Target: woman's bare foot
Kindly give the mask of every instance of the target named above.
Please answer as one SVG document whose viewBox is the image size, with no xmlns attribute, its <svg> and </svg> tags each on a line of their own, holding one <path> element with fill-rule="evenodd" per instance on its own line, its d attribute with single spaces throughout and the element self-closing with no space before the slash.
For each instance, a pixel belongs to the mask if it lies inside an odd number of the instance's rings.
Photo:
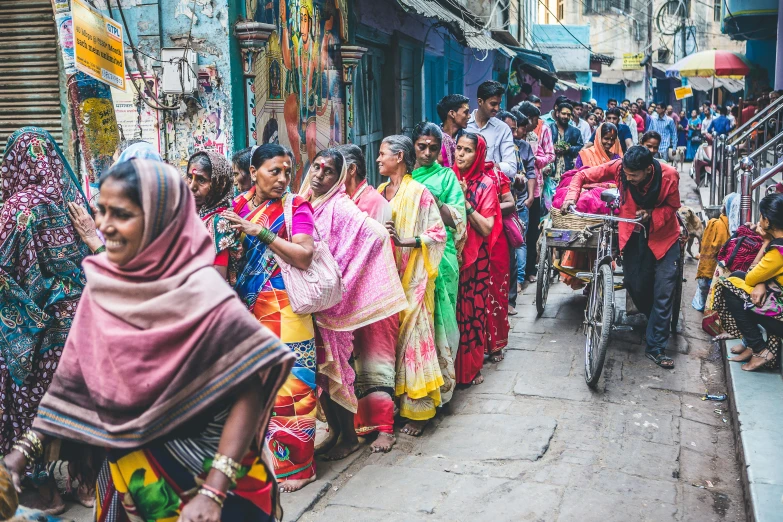
<svg viewBox="0 0 783 522">
<path fill-rule="evenodd" d="M 501 351 L 491 354 L 489 358 L 492 363 L 496 363 L 500 362 L 504 360 L 504 352 L 502 349 Z"/>
<path fill-rule="evenodd" d="M 742 366 L 741 369 L 745 371 L 754 371 L 759 369 L 768 364 L 770 364 L 775 361 L 776 358 L 769 349 L 766 349 L 761 352 L 757 354 L 755 352 L 751 357 L 750 361 Z"/>
<path fill-rule="evenodd" d="M 743 348 L 745 349 L 733 357 L 729 357 L 729 361 L 734 362 L 746 362 L 750 360 L 754 352 L 749 348 Z M 731 353 L 736 353 L 735 351 Z"/>
<path fill-rule="evenodd" d="M 377 436 L 375 441 L 370 445 L 372 453 L 388 453 L 392 449 L 396 442 L 396 437 L 392 434 L 387 433 L 383 432 L 379 432 Z"/>
<path fill-rule="evenodd" d="M 429 420 L 419 421 L 415 421 L 411 420 L 406 423 L 406 425 L 401 429 L 401 433 L 416 437 L 420 436 L 423 432 Z"/>
<path fill-rule="evenodd" d="M 361 445 L 355 437 L 350 441 L 346 440 L 341 437 L 331 450 L 321 455 L 322 460 L 327 461 L 335 461 L 344 459 L 361 448 Z"/>
<path fill-rule="evenodd" d="M 712 338 L 712 341 L 715 342 L 732 339 L 733 337 L 731 334 L 724 332 Z"/>
<path fill-rule="evenodd" d="M 25 489 L 20 496 L 20 504 L 31 509 L 37 510 L 49 515 L 59 515 L 65 512 L 65 504 L 57 488 L 52 477 L 46 483 L 36 489 Z"/>
<path fill-rule="evenodd" d="M 279 486 L 281 492 L 286 493 L 294 492 L 299 490 L 316 480 L 315 475 L 307 479 L 291 480 L 281 480 Z"/>
<path fill-rule="evenodd" d="M 479 385 L 483 383 L 484 381 L 484 376 L 479 372 L 473 380 L 472 383 L 472 385 Z"/>
<path fill-rule="evenodd" d="M 94 507 L 96 500 L 96 493 L 95 486 L 89 486 L 86 484 L 80 484 L 75 493 L 75 497 L 78 502 L 83 506 L 89 508 Z"/>
<path fill-rule="evenodd" d="M 730 349 L 730 352 L 734 354 L 740 354 L 744 352 L 747 349 L 745 345 L 741 343 L 739 343 Z"/>
<path fill-rule="evenodd" d="M 319 444 L 315 447 L 314 454 L 317 456 L 325 454 L 331 450 L 338 442 L 339 436 L 339 432 L 330 426 L 327 432 L 327 437 Z"/>
</svg>

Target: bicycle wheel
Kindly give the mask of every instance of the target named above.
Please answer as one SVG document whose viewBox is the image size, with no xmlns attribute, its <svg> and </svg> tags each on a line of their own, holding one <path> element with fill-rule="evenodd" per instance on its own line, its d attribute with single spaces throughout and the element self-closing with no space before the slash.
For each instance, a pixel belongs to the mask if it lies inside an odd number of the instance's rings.
<svg viewBox="0 0 783 522">
<path fill-rule="evenodd" d="M 678 263 L 675 285 L 674 300 L 672 309 L 671 328 L 672 333 L 676 334 L 678 326 L 681 307 L 683 288 L 684 259 L 685 259 L 684 247 L 681 248 L 681 254 Z"/>
<path fill-rule="evenodd" d="M 545 232 L 542 232 L 541 238 L 541 248 L 539 256 L 539 260 L 537 270 L 536 293 L 536 302 L 537 316 L 540 317 L 544 312 L 549 289 L 551 282 L 551 277 L 553 268 L 552 255 L 552 250 L 546 246 L 546 237 Z"/>
<path fill-rule="evenodd" d="M 599 266 L 597 278 L 593 283 L 586 313 L 585 377 L 586 383 L 591 387 L 595 387 L 599 381 L 606 355 L 614 314 L 614 305 L 613 294 L 614 290 L 612 268 L 608 262 Z"/>
</svg>

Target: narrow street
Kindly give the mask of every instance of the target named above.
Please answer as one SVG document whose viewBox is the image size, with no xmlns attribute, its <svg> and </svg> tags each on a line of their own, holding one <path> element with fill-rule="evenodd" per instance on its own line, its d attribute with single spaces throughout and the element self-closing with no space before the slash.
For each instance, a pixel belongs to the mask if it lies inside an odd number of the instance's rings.
<svg viewBox="0 0 783 522">
<path fill-rule="evenodd" d="M 456 393 L 454 400 L 419 439 L 399 434 L 397 445 L 389 455 L 372 455 L 366 447 L 343 463 L 319 463 L 319 480 L 298 493 L 284 496 L 285 520 L 318 521 L 576 521 L 745 521 L 742 492 L 728 404 L 700 400 L 706 389 L 713 393 L 726 392 L 723 363 L 700 325 L 700 315 L 689 306 L 694 290 L 695 261 L 688 259 L 683 301 L 684 331 L 670 341 L 677 369 L 667 372 L 644 357 L 641 332 L 614 333 L 598 391 L 592 393 L 583 379 L 584 336 L 580 327 L 586 298 L 559 282 L 552 287 L 544 316 L 536 319 L 533 285 L 520 300 L 505 361 L 485 367 L 486 380 L 482 385 Z M 681 179 L 682 204 L 699 207 L 695 185 L 687 175 Z"/>
</svg>

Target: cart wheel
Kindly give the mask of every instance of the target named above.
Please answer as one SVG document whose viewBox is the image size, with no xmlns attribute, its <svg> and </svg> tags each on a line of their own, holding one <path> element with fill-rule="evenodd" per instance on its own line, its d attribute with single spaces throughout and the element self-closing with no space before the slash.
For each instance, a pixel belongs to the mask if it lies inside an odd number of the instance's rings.
<svg viewBox="0 0 783 522">
<path fill-rule="evenodd" d="M 614 301 L 613 294 L 614 290 L 612 268 L 608 262 L 599 266 L 597 278 L 593 283 L 586 311 L 586 326 L 585 331 L 586 335 L 585 356 L 585 379 L 588 386 L 594 388 L 599 381 L 606 355 L 614 316 Z"/>
<path fill-rule="evenodd" d="M 537 269 L 536 294 L 536 302 L 537 316 L 540 317 L 544 312 L 552 275 L 553 268 L 552 249 L 547 247 L 546 242 L 546 234 L 542 233 L 541 247 L 539 255 L 539 261 Z"/>
<path fill-rule="evenodd" d="M 671 327 L 671 332 L 676 334 L 678 326 L 681 308 L 683 285 L 683 279 L 685 255 L 684 246 L 681 250 L 681 255 L 678 263 L 675 286 L 674 299 L 672 310 Z"/>
</svg>

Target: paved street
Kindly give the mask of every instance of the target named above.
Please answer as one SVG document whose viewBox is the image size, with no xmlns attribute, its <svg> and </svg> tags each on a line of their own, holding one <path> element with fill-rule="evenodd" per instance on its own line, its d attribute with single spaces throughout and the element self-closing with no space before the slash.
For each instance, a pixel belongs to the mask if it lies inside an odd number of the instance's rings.
<svg viewBox="0 0 783 522">
<path fill-rule="evenodd" d="M 741 485 L 727 403 L 700 401 L 705 389 L 718 393 L 726 391 L 722 363 L 700 327 L 700 315 L 690 308 L 696 262 L 690 259 L 686 266 L 687 281 L 683 297 L 684 331 L 670 342 L 677 368 L 666 372 L 644 357 L 641 332 L 615 333 L 597 392 L 590 391 L 582 378 L 584 337 L 580 328 L 586 298 L 562 284 L 553 285 L 544 317 L 536 319 L 532 286 L 521 296 L 505 361 L 485 367 L 486 383 L 460 392 L 419 439 L 399 434 L 396 448 L 389 455 L 372 455 L 367 447 L 343 462 L 318 464 L 319 480 L 297 493 L 284 495 L 285 520 L 386 522 L 451 521 L 672 521 L 745 521 Z M 698 208 L 698 199 L 691 179 L 683 178 L 682 198 L 685 204 Z M 73 508 L 69 515 L 85 521 L 90 520 L 87 510 Z"/>
</svg>

